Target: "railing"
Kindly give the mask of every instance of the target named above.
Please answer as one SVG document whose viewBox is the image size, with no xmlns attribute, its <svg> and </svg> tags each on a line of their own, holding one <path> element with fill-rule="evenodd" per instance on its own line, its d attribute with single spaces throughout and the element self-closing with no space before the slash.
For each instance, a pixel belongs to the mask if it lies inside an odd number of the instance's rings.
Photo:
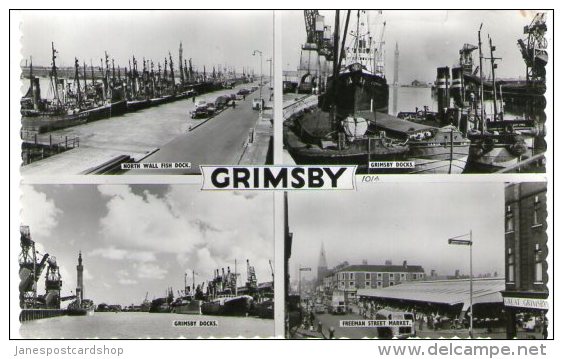
<svg viewBox="0 0 563 359">
<path fill-rule="evenodd" d="M 292 116 L 296 113 L 303 111 L 305 109 L 318 105 L 318 97 L 315 95 L 310 95 L 297 100 L 284 106 L 283 109 L 283 116 L 284 120 Z"/>
<path fill-rule="evenodd" d="M 56 135 L 48 134 L 50 135 L 40 135 L 36 132 L 23 130 L 20 132 L 21 138 L 23 143 L 28 144 L 44 146 L 53 147 L 59 147 L 67 149 L 70 148 L 79 147 L 79 137 L 72 137 Z"/>
</svg>

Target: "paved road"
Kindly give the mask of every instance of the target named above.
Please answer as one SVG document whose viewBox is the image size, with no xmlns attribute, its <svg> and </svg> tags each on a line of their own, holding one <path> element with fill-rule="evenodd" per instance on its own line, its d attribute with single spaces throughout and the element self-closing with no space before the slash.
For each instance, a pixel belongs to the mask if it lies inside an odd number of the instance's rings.
<svg viewBox="0 0 563 359">
<path fill-rule="evenodd" d="M 184 135 L 190 126 L 203 121 L 190 119 L 189 112 L 194 106 L 192 99 L 185 99 L 112 118 L 51 132 L 55 136 L 80 137 L 80 147 L 33 163 L 22 167 L 21 171 L 22 175 L 56 175 L 67 174 L 74 175 L 112 159 L 120 155 L 128 155 L 138 161 L 152 151 L 163 146 L 178 136 Z M 198 96 L 197 100 L 213 101 L 220 95 L 235 93 L 241 88 L 249 88 L 255 84 L 241 84 L 232 89 L 225 89 Z M 253 98 L 258 96 L 258 90 L 246 97 L 249 102 Z M 256 121 L 256 112 L 253 117 Z"/>
<path fill-rule="evenodd" d="M 237 165 L 244 150 L 244 145 L 247 140 L 250 129 L 254 127 L 258 118 L 258 111 L 252 109 L 252 99 L 259 96 L 260 92 L 256 91 L 246 96 L 246 100 L 237 101 L 236 108 L 229 108 L 192 131 L 183 134 L 161 147 L 159 151 L 145 158 L 141 162 L 189 162 L 193 165 L 190 169 L 152 170 L 131 170 L 125 174 L 200 174 L 199 165 Z M 269 95 L 268 89 L 263 88 L 263 97 L 267 99 Z"/>
</svg>

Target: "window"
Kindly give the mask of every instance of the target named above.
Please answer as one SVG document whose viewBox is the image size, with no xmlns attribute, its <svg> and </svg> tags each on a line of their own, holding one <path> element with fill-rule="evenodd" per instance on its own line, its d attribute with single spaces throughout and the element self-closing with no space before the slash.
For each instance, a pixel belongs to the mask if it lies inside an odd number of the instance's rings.
<svg viewBox="0 0 563 359">
<path fill-rule="evenodd" d="M 394 283 L 392 280 L 389 284 L 389 286 L 393 286 L 394 284 Z"/>
<path fill-rule="evenodd" d="M 405 279 L 405 273 L 401 273 L 400 275 L 400 279 L 403 280 Z"/>
<path fill-rule="evenodd" d="M 389 276 L 389 278 L 390 280 L 394 280 L 394 273 L 390 273 Z"/>
<path fill-rule="evenodd" d="M 536 244 L 535 249 L 535 282 L 543 283 L 543 262 L 541 258 L 542 254 L 542 251 L 539 244 Z"/>
<path fill-rule="evenodd" d="M 349 278 L 350 280 L 354 279 L 354 274 L 353 273 L 349 273 Z"/>
<path fill-rule="evenodd" d="M 365 281 L 365 287 L 370 287 L 371 286 L 371 282 L 369 281 Z"/>
<path fill-rule="evenodd" d="M 514 282 L 514 253 L 513 253 L 511 248 L 508 248 L 508 282 Z"/>
<path fill-rule="evenodd" d="M 510 205 L 508 205 L 506 209 L 506 232 L 510 232 L 514 231 L 514 220 L 512 211 Z"/>
<path fill-rule="evenodd" d="M 540 204 L 539 196 L 535 196 L 534 202 L 533 217 L 533 224 L 534 226 L 541 225 L 539 216 Z"/>
<path fill-rule="evenodd" d="M 377 287 L 381 287 L 382 286 L 382 282 L 380 281 L 377 282 Z"/>
<path fill-rule="evenodd" d="M 349 281 L 349 286 L 352 287 L 355 285 L 354 281 Z"/>
<path fill-rule="evenodd" d="M 367 280 L 371 280 L 371 274 L 370 273 L 366 273 L 365 275 L 365 279 Z"/>
<path fill-rule="evenodd" d="M 340 287 L 343 288 L 345 284 L 345 282 L 343 281 L 340 282 Z"/>
<path fill-rule="evenodd" d="M 377 279 L 382 279 L 382 273 L 377 273 Z"/>
</svg>

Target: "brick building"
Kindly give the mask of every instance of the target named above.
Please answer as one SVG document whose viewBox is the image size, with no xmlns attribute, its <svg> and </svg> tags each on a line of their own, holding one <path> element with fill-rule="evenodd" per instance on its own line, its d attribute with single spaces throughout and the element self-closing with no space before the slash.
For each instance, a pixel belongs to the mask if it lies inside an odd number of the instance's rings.
<svg viewBox="0 0 563 359">
<path fill-rule="evenodd" d="M 419 280 L 425 279 L 425 273 L 423 268 L 419 265 L 408 265 L 406 260 L 402 265 L 392 265 L 389 261 L 383 265 L 372 265 L 366 264 L 354 265 L 350 265 L 328 272 L 323 282 L 325 292 L 330 292 L 333 290 L 345 291 L 348 300 L 354 299 L 358 289 L 371 288 L 381 288 L 396 285 L 403 282 Z"/>
<path fill-rule="evenodd" d="M 526 316 L 542 317 L 548 309 L 547 268 L 547 263 L 546 259 L 548 255 L 546 226 L 547 214 L 546 196 L 547 190 L 547 182 L 524 182 L 520 183 L 507 184 L 505 191 L 505 289 L 502 293 L 507 319 L 507 338 L 513 338 L 517 336 L 517 317 Z"/>
</svg>

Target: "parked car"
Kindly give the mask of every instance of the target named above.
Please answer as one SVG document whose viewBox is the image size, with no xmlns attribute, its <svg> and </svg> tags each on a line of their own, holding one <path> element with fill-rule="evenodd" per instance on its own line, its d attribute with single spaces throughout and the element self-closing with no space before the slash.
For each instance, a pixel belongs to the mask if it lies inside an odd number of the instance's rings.
<svg viewBox="0 0 563 359">
<path fill-rule="evenodd" d="M 194 109 L 191 113 L 191 118 L 195 118 L 206 117 L 214 114 L 216 110 L 215 105 L 207 102 L 208 101 L 203 100 L 199 100 L 196 104 Z"/>
<path fill-rule="evenodd" d="M 237 94 L 239 94 L 244 96 L 249 94 L 251 92 L 248 89 L 244 88 L 242 89 L 240 89 Z"/>
<path fill-rule="evenodd" d="M 322 314 L 326 313 L 326 307 L 322 304 L 315 304 L 314 308 L 314 312 L 317 314 Z"/>
<path fill-rule="evenodd" d="M 252 103 L 252 109 L 255 110 L 260 110 L 264 108 L 265 101 L 263 100 L 265 99 L 255 98 Z"/>
<path fill-rule="evenodd" d="M 231 99 L 226 96 L 220 96 L 218 97 L 217 97 L 214 103 L 214 108 L 215 106 L 216 110 L 221 110 L 226 107 L 228 102 Z"/>
</svg>

